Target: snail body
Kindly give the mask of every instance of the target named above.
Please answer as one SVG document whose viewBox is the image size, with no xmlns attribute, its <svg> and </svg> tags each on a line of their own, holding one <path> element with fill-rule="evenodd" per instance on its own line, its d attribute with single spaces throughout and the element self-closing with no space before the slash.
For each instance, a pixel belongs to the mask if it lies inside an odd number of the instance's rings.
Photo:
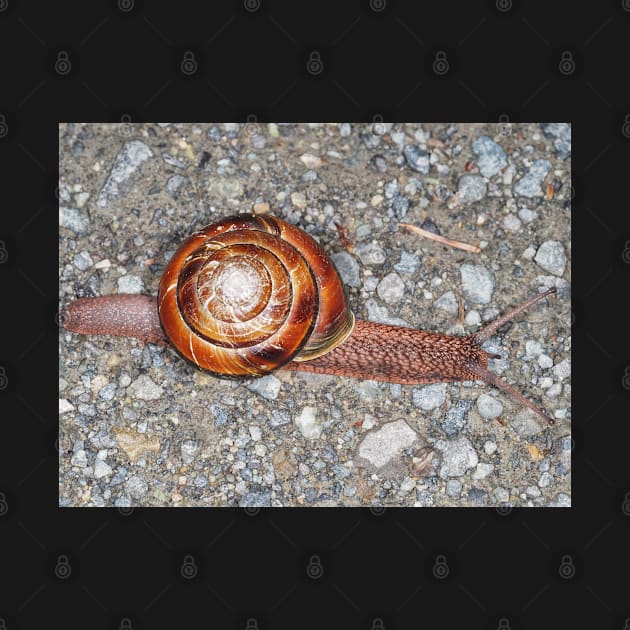
<svg viewBox="0 0 630 630">
<path fill-rule="evenodd" d="M 186 360 L 215 375 L 234 377 L 258 376 L 280 368 L 408 384 L 480 380 L 499 388 L 552 423 L 550 416 L 488 369 L 489 354 L 480 347 L 497 329 L 555 290 L 540 293 L 475 333 L 460 337 L 355 319 L 347 304 L 343 284 L 333 264 L 312 236 L 272 215 L 239 215 L 227 217 L 194 233 L 178 248 L 161 278 L 157 299 L 149 296 L 118 295 L 76 300 L 62 314 L 62 326 L 79 333 L 133 336 L 149 342 L 173 346 Z"/>
</svg>

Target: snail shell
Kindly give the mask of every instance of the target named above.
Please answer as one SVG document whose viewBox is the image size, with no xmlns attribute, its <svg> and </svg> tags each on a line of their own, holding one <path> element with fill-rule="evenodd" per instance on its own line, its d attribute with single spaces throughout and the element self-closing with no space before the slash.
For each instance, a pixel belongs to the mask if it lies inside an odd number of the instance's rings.
<svg viewBox="0 0 630 630">
<path fill-rule="evenodd" d="M 180 246 L 168 265 L 160 281 L 158 300 L 159 318 L 165 333 L 180 354 L 199 367 L 214 374 L 234 377 L 266 374 L 293 360 L 306 361 L 327 353 L 345 341 L 354 328 L 355 319 L 347 304 L 342 282 L 334 265 L 315 240 L 303 231 L 273 216 L 238 215 L 225 218 L 194 233 Z"/>
</svg>

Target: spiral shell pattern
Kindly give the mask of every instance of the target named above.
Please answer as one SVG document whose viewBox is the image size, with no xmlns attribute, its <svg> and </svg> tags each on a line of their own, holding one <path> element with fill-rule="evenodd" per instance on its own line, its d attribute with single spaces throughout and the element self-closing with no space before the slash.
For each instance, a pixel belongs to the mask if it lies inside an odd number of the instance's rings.
<svg viewBox="0 0 630 630">
<path fill-rule="evenodd" d="M 342 283 L 333 264 L 314 239 L 301 230 L 273 216 L 238 215 L 226 218 L 195 233 L 182 244 L 169 263 L 160 282 L 158 308 L 161 325 L 178 352 L 200 368 L 218 375 L 233 376 L 250 376 L 266 374 L 293 360 L 304 361 L 320 356 L 341 344 L 352 331 L 355 319 L 347 305 Z"/>
</svg>

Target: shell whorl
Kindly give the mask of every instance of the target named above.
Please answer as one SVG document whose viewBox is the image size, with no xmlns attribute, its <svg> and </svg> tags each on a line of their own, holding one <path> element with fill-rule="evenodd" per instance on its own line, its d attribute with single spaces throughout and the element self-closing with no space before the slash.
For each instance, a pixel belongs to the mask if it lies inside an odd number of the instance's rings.
<svg viewBox="0 0 630 630">
<path fill-rule="evenodd" d="M 195 233 L 180 246 L 162 276 L 158 296 L 158 308 L 161 325 L 175 347 L 185 358 L 207 371 L 220 375 L 241 376 L 266 374 L 293 360 L 308 360 L 328 352 L 344 341 L 353 330 L 354 318 L 347 305 L 342 283 L 333 264 L 316 242 L 308 234 L 273 216 L 238 215 L 226 218 Z"/>
</svg>

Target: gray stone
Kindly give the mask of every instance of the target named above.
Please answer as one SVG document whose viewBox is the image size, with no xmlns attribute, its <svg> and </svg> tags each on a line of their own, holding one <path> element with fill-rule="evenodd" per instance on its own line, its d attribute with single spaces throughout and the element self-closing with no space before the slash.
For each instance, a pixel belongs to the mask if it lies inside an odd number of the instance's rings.
<svg viewBox="0 0 630 630">
<path fill-rule="evenodd" d="M 370 297 L 365 303 L 369 321 L 394 325 L 407 326 L 409 325 L 404 319 L 392 316 L 390 316 L 387 307 L 382 305 L 376 300 Z"/>
<path fill-rule="evenodd" d="M 342 123 L 340 124 L 339 125 L 339 132 L 341 137 L 347 137 L 351 134 L 352 130 L 351 124 L 347 123 Z"/>
<path fill-rule="evenodd" d="M 269 374 L 252 380 L 246 385 L 249 390 L 254 392 L 268 400 L 275 400 L 279 394 L 281 386 L 281 382 L 278 378 L 271 374 Z"/>
<path fill-rule="evenodd" d="M 384 250 L 377 243 L 366 243 L 358 246 L 356 251 L 361 261 L 364 265 L 379 265 L 384 263 L 386 258 Z"/>
<path fill-rule="evenodd" d="M 487 192 L 487 186 L 482 176 L 466 174 L 460 177 L 458 184 L 458 194 L 462 202 L 469 203 L 479 201 L 485 197 Z"/>
<path fill-rule="evenodd" d="M 443 421 L 442 422 L 442 427 L 445 434 L 450 437 L 459 433 L 465 428 L 467 421 L 467 415 L 469 410 L 473 404 L 471 401 L 463 400 L 458 400 L 455 404 L 451 405 L 447 411 Z"/>
<path fill-rule="evenodd" d="M 408 199 L 400 195 L 398 195 L 393 198 L 392 203 L 392 209 L 396 215 L 399 220 L 403 220 L 407 213 L 410 203 Z"/>
<path fill-rule="evenodd" d="M 523 409 L 514 416 L 510 422 L 511 427 L 520 437 L 525 438 L 535 435 L 541 432 L 545 427 L 538 422 L 537 417 L 530 409 Z"/>
<path fill-rule="evenodd" d="M 444 478 L 449 477 L 459 477 L 464 475 L 466 471 L 478 465 L 478 456 L 471 443 L 466 437 L 460 436 L 447 441 L 438 440 L 435 445 L 438 450 L 442 451 L 443 457 L 443 462 L 440 471 L 440 477 Z"/>
<path fill-rule="evenodd" d="M 463 264 L 460 268 L 460 272 L 463 292 L 468 300 L 475 304 L 486 304 L 491 301 L 493 292 L 495 287 L 495 280 L 493 274 L 486 268 L 480 265 Z"/>
<path fill-rule="evenodd" d="M 548 240 L 544 242 L 539 248 L 534 259 L 537 264 L 544 270 L 556 276 L 562 276 L 564 272 L 567 261 L 563 246 L 559 241 Z"/>
<path fill-rule="evenodd" d="M 416 489 L 416 499 L 419 504 L 424 507 L 432 507 L 434 504 L 434 500 L 431 494 L 427 490 L 423 489 Z"/>
<path fill-rule="evenodd" d="M 571 125 L 567 123 L 542 123 L 541 128 L 545 137 L 554 137 L 554 142 L 553 143 L 559 158 L 564 159 L 571 154 Z"/>
<path fill-rule="evenodd" d="M 144 291 L 144 285 L 142 279 L 137 276 L 131 275 L 124 275 L 118 279 L 117 284 L 119 294 L 142 294 Z"/>
<path fill-rule="evenodd" d="M 374 467 L 381 468 L 397 458 L 403 449 L 411 447 L 417 439 L 417 434 L 407 423 L 402 420 L 387 423 L 377 430 L 368 433 L 359 446 L 358 451 L 358 455 L 369 462 Z"/>
<path fill-rule="evenodd" d="M 571 500 L 570 496 L 564 493 L 558 493 L 547 505 L 547 507 L 571 507 Z"/>
<path fill-rule="evenodd" d="M 419 388 L 414 389 L 412 393 L 412 401 L 415 406 L 427 411 L 437 408 L 444 404 L 446 397 L 446 383 L 435 383 Z"/>
<path fill-rule="evenodd" d="M 458 303 L 455 295 L 453 291 L 448 291 L 433 302 L 433 306 L 436 308 L 444 311 L 451 315 L 456 315 L 458 312 Z"/>
<path fill-rule="evenodd" d="M 418 269 L 420 264 L 420 258 L 416 255 L 409 252 L 403 249 L 401 253 L 400 261 L 394 265 L 394 269 L 398 272 L 410 275 L 415 273 Z"/>
<path fill-rule="evenodd" d="M 99 458 L 96 458 L 94 465 L 94 477 L 98 479 L 109 475 L 112 473 L 112 469 L 106 462 Z"/>
<path fill-rule="evenodd" d="M 59 206 L 59 226 L 70 230 L 77 235 L 85 235 L 89 230 L 89 220 L 85 213 L 77 208 L 74 208 Z"/>
<path fill-rule="evenodd" d="M 339 253 L 334 253 L 330 256 L 338 271 L 342 280 L 346 285 L 357 288 L 360 286 L 360 266 L 356 259 L 348 252 L 337 252 Z"/>
<path fill-rule="evenodd" d="M 87 455 L 84 449 L 81 449 L 74 452 L 71 458 L 71 462 L 72 466 L 76 466 L 81 468 L 85 468 L 88 464 Z"/>
<path fill-rule="evenodd" d="M 472 149 L 477 158 L 476 162 L 483 176 L 489 178 L 495 175 L 507 166 L 507 158 L 504 150 L 500 145 L 487 136 L 481 136 L 474 141 L 472 145 Z"/>
<path fill-rule="evenodd" d="M 480 414 L 484 419 L 489 420 L 496 418 L 503 412 L 503 406 L 499 400 L 488 394 L 481 394 L 477 400 L 477 406 Z"/>
<path fill-rule="evenodd" d="M 145 495 L 148 490 L 148 485 L 146 481 L 141 477 L 135 475 L 129 478 L 125 484 L 125 489 L 128 494 L 134 499 L 141 499 Z"/>
<path fill-rule="evenodd" d="M 405 284 L 397 273 L 391 272 L 384 277 L 377 286 L 377 293 L 381 299 L 388 303 L 393 304 L 399 301 L 403 296 L 405 288 Z"/>
<path fill-rule="evenodd" d="M 75 255 L 74 260 L 74 266 L 78 269 L 82 271 L 86 270 L 93 265 L 93 260 L 91 256 L 87 251 L 83 250 Z"/>
<path fill-rule="evenodd" d="M 114 162 L 111 172 L 99 194 L 97 201 L 98 207 L 104 207 L 110 202 L 121 194 L 121 188 L 129 179 L 153 154 L 148 145 L 138 140 L 133 140 L 126 143 L 118 154 Z"/>
<path fill-rule="evenodd" d="M 481 462 L 479 462 L 473 474 L 473 480 L 481 480 L 485 478 L 491 474 L 494 468 L 493 464 Z"/>
<path fill-rule="evenodd" d="M 129 387 L 132 391 L 135 398 L 142 400 L 157 400 L 162 396 L 163 390 L 159 385 L 157 385 L 148 375 L 144 374 L 134 380 Z"/>
<path fill-rule="evenodd" d="M 187 181 L 187 178 L 179 174 L 175 174 L 169 178 L 167 182 L 165 187 L 166 191 L 172 196 L 177 196 L 180 190 Z"/>
<path fill-rule="evenodd" d="M 98 393 L 99 397 L 105 400 L 109 401 L 113 399 L 115 395 L 117 387 L 116 383 L 108 383 L 101 388 Z"/>
<path fill-rule="evenodd" d="M 196 440 L 189 439 L 181 443 L 180 449 L 182 460 L 186 465 L 191 464 L 194 460 L 196 455 L 200 448 L 199 444 Z"/>
<path fill-rule="evenodd" d="M 243 508 L 250 507 L 270 507 L 271 503 L 271 491 L 260 491 L 258 492 L 251 492 L 244 496 L 239 503 L 239 507 Z"/>
<path fill-rule="evenodd" d="M 531 198 L 543 196 L 542 184 L 548 173 L 551 168 L 551 164 L 548 160 L 540 159 L 534 161 L 530 167 L 528 173 L 521 178 L 514 186 L 514 195 Z"/>
<path fill-rule="evenodd" d="M 271 413 L 271 417 L 269 419 L 269 424 L 273 427 L 277 427 L 291 423 L 291 417 L 289 411 L 285 409 L 273 409 Z"/>
<path fill-rule="evenodd" d="M 446 491 L 447 495 L 453 498 L 457 498 L 460 496 L 462 488 L 462 483 L 457 479 L 448 479 L 446 486 Z"/>
<path fill-rule="evenodd" d="M 571 364 L 569 359 L 565 359 L 553 367 L 552 371 L 555 377 L 560 381 L 561 381 L 569 377 L 571 373 Z"/>
<path fill-rule="evenodd" d="M 425 175 L 429 174 L 430 166 L 429 154 L 426 150 L 414 145 L 406 145 L 403 150 L 403 154 L 408 165 L 415 171 Z"/>
</svg>

